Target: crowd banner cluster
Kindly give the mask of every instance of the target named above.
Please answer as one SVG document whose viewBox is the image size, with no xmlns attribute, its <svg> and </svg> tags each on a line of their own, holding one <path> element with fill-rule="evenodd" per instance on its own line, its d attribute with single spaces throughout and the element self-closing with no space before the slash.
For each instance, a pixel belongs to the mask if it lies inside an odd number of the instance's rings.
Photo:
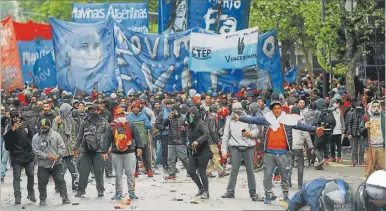
<svg viewBox="0 0 386 211">
<path fill-rule="evenodd" d="M 50 22 L 53 30 L 53 41 L 55 53 L 58 86 L 63 89 L 75 92 L 82 91 L 91 92 L 94 87 L 100 90 L 112 90 L 117 88 L 117 84 L 115 70 L 117 69 L 115 55 L 114 32 L 114 22 L 111 18 L 100 22 L 87 24 L 83 23 L 77 23 L 62 21 L 54 18 L 50 18 Z"/>
<path fill-rule="evenodd" d="M 124 27 L 137 32 L 147 33 L 149 32 L 148 23 L 148 2 L 133 2 L 131 3 L 72 3 L 72 18 L 73 22 L 84 23 L 95 23 L 111 18 L 122 25 Z"/>
<path fill-rule="evenodd" d="M 31 21 L 24 23 L 14 22 L 13 23 L 17 41 L 18 49 L 20 57 L 24 84 L 28 84 L 34 81 L 39 88 L 44 88 L 54 86 L 56 86 L 56 72 L 53 64 L 51 67 L 46 66 L 45 71 L 40 71 L 43 69 L 36 68 L 34 72 L 34 66 L 37 61 L 46 55 L 51 53 L 53 48 L 52 41 L 52 32 L 50 24 L 45 24 L 35 23 Z"/>
<path fill-rule="evenodd" d="M 1 21 L 1 36 L 0 40 L 1 52 L 1 89 L 10 90 L 21 89 L 24 87 L 19 54 L 18 49 L 16 37 L 13 24 L 12 17 L 8 15 L 8 17 Z"/>
<path fill-rule="evenodd" d="M 76 92 L 84 91 L 90 93 L 94 87 L 101 91 L 122 88 L 126 91 L 133 90 L 167 91 L 169 92 L 185 90 L 192 88 L 204 93 L 210 89 L 219 91 L 236 93 L 242 87 L 249 87 L 253 89 L 262 89 L 273 88 L 276 92 L 283 89 L 279 49 L 276 29 L 262 34 L 255 28 L 248 28 L 250 0 L 159 0 L 159 34 L 148 34 L 148 2 L 122 3 L 99 3 L 89 4 L 73 3 L 72 17 L 73 23 L 50 18 L 50 25 L 28 22 L 24 24 L 12 23 L 11 16 L 2 21 L 4 36 L 1 41 L 2 46 L 9 44 L 8 48 L 2 48 L 2 59 L 3 63 L 2 86 L 7 89 L 23 88 L 23 83 L 32 82 L 40 88 L 57 86 L 67 91 Z M 17 59 L 10 59 L 13 55 Z"/>
<path fill-rule="evenodd" d="M 250 28 L 230 33 L 218 34 L 214 34 L 192 33 L 190 42 L 191 46 L 190 51 L 190 70 L 198 72 L 216 72 L 222 69 L 241 69 L 250 66 L 257 66 L 258 34 L 258 28 Z"/>
</svg>

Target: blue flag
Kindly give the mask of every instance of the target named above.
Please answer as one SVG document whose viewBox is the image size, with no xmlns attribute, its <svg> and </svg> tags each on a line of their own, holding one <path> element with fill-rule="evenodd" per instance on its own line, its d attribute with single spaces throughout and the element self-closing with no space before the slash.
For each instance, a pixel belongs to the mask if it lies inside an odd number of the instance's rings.
<svg viewBox="0 0 386 211">
<path fill-rule="evenodd" d="M 33 75 L 33 70 L 35 63 L 38 59 L 51 52 L 51 51 L 53 47 L 52 40 L 41 40 L 39 41 L 18 41 L 18 47 L 20 58 L 23 76 L 24 83 L 29 83 L 32 81 L 34 74 Z"/>
<path fill-rule="evenodd" d="M 74 90 L 91 93 L 94 87 L 101 91 L 107 91 L 116 89 L 118 85 L 116 78 L 117 67 L 116 63 L 114 39 L 114 23 L 112 19 L 105 20 L 101 22 L 88 24 L 82 23 L 75 23 L 58 20 L 50 17 L 50 22 L 52 26 L 56 65 L 58 86 L 65 90 L 74 92 Z"/>
<path fill-rule="evenodd" d="M 286 72 L 284 78 L 285 76 L 285 79 L 288 84 L 294 83 L 296 81 L 297 73 L 297 65 L 294 65 L 291 69 Z"/>
<path fill-rule="evenodd" d="M 50 52 L 37 60 L 36 61 L 33 67 L 33 79 L 35 83 L 39 88 L 40 89 L 42 89 L 50 87 L 54 87 L 57 85 L 56 70 L 54 59 L 54 55 Z"/>
</svg>

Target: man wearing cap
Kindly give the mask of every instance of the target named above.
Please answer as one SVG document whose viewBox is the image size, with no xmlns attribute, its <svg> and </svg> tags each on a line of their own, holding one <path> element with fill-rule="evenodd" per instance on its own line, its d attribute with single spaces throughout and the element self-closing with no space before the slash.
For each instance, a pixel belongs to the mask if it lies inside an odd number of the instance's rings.
<svg viewBox="0 0 386 211">
<path fill-rule="evenodd" d="M 99 115 L 110 123 L 113 121 L 113 118 L 111 113 L 105 108 L 106 102 L 107 101 L 101 98 L 99 100 L 98 98 L 97 104 L 99 108 Z M 111 159 L 111 153 L 108 153 L 109 156 L 108 157 L 104 162 L 104 169 L 106 177 L 107 178 L 111 178 L 115 177 L 113 174 L 113 167 Z"/>
<path fill-rule="evenodd" d="M 142 142 L 143 146 L 142 160 L 144 164 L 148 177 L 153 177 L 153 173 L 151 168 L 150 155 L 149 140 L 149 136 L 152 136 L 151 132 L 152 126 L 148 118 L 145 114 L 141 112 L 141 105 L 139 100 L 137 100 L 133 102 L 131 107 L 133 112 L 127 115 L 127 120 L 128 120 L 134 124 L 134 125 L 137 129 L 141 137 Z M 139 174 L 138 169 L 135 173 L 136 177 Z"/>
<path fill-rule="evenodd" d="M 36 202 L 33 185 L 34 187 L 34 154 L 32 148 L 32 139 L 33 135 L 31 130 L 26 122 L 22 120 L 17 110 L 11 110 L 10 114 L 11 118 L 11 122 L 10 126 L 4 130 L 6 131 L 3 137 L 5 142 L 4 143 L 5 149 L 10 152 L 10 156 L 13 169 L 13 185 L 15 200 L 15 204 L 21 204 L 21 189 L 20 185 L 21 177 L 21 172 L 24 167 L 28 179 L 27 181 L 28 197 L 31 201 Z"/>
<path fill-rule="evenodd" d="M 290 161 L 288 152 L 292 150 L 292 129 L 298 129 L 303 131 L 314 132 L 316 131 L 319 136 L 323 134 L 323 129 L 298 122 L 295 118 L 291 118 L 292 116 L 285 113 L 282 108 L 282 102 L 275 100 L 273 100 L 270 105 L 271 112 L 264 114 L 264 116 L 241 116 L 240 118 L 238 114 L 233 115 L 233 119 L 240 121 L 264 126 L 264 132 L 262 140 L 263 140 L 265 153 L 264 156 L 264 181 L 265 199 L 264 203 L 270 204 L 272 200 L 272 175 L 276 167 L 278 167 L 281 176 L 284 201 L 289 201 L 288 194 L 290 183 L 289 173 Z"/>
<path fill-rule="evenodd" d="M 64 179 L 63 168 L 61 162 L 61 158 L 65 156 L 67 152 L 66 147 L 60 134 L 52 130 L 51 129 L 51 124 L 50 120 L 45 118 L 40 121 L 40 129 L 39 133 L 35 134 L 32 140 L 32 146 L 34 154 L 35 154 L 38 166 L 38 185 L 39 191 L 40 205 L 46 205 L 47 191 L 47 186 L 49 178 L 51 174 L 59 193 L 62 198 L 62 204 L 70 204 L 71 202 L 68 198 L 67 192 L 66 183 Z"/>
<path fill-rule="evenodd" d="M 41 130 L 39 129 L 41 120 L 45 118 L 45 119 L 49 119 L 51 123 L 53 122 L 57 115 L 56 114 L 51 108 L 50 103 L 48 102 L 44 102 L 43 105 L 43 110 L 42 114 L 40 114 L 39 118 L 37 123 L 38 123 L 38 126 L 37 131 Z"/>
<path fill-rule="evenodd" d="M 74 154 L 78 155 L 80 150 L 79 160 L 79 164 L 81 168 L 79 170 L 79 182 L 77 194 L 76 193 L 75 197 L 80 197 L 86 194 L 85 190 L 86 190 L 88 182 L 88 178 L 92 167 L 95 175 L 96 187 L 98 192 L 98 196 L 104 196 L 104 182 L 103 178 L 104 162 L 107 158 L 101 155 L 107 153 L 102 147 L 102 143 L 108 141 L 111 137 L 112 130 L 110 125 L 104 118 L 99 115 L 101 109 L 96 105 L 91 105 L 88 109 L 88 114 L 84 121 L 81 123 L 77 137 L 76 143 L 74 147 Z"/>
<path fill-rule="evenodd" d="M 104 151 L 105 151 L 111 147 L 112 155 L 112 162 L 114 166 L 116 173 L 115 183 L 116 193 L 112 200 L 119 200 L 123 197 L 122 176 L 124 171 L 127 178 L 127 182 L 129 193 L 129 197 L 132 199 L 138 199 L 134 191 L 134 180 L 135 182 L 134 174 L 136 167 L 136 158 L 135 151 L 140 157 L 142 154 L 143 145 L 142 142 L 141 137 L 137 129 L 132 122 L 126 120 L 126 116 L 123 108 L 118 108 L 115 112 L 116 119 L 110 124 L 113 128 L 113 132 L 112 137 L 103 143 Z M 125 137 L 131 145 L 128 145 L 126 150 L 119 148 L 118 150 L 119 143 L 114 141 L 118 141 L 119 137 L 118 136 L 119 129 L 125 129 Z M 107 153 L 102 156 L 107 157 Z"/>
</svg>

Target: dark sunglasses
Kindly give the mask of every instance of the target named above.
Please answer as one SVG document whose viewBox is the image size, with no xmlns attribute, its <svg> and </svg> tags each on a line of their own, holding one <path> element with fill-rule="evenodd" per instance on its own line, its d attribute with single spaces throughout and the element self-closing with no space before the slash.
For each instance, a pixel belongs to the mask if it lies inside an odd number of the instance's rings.
<svg viewBox="0 0 386 211">
<path fill-rule="evenodd" d="M 14 119 L 15 118 L 19 118 L 21 116 L 17 115 L 13 115 L 12 118 Z"/>
</svg>

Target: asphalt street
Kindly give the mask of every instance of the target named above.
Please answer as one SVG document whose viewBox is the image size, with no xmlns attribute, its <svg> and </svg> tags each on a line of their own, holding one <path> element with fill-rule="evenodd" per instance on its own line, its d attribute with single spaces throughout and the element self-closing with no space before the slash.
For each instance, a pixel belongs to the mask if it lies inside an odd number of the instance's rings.
<svg viewBox="0 0 386 211">
<path fill-rule="evenodd" d="M 141 175 L 136 180 L 136 193 L 139 199 L 132 201 L 132 204 L 125 207 L 126 210 L 283 210 L 285 206 L 284 203 L 277 200 L 270 205 L 266 205 L 262 202 L 253 202 L 249 197 L 245 167 L 241 167 L 238 177 L 235 199 L 222 199 L 221 196 L 225 192 L 228 181 L 228 177 L 222 178 L 210 178 L 210 200 L 202 200 L 195 197 L 197 190 L 196 186 L 190 178 L 186 177 L 186 171 L 181 169 L 176 180 L 170 181 L 166 181 L 163 177 L 162 169 L 156 172 L 160 173 L 149 179 L 146 175 Z M 24 210 L 113 210 L 117 202 L 110 199 L 115 193 L 114 178 L 105 178 L 105 197 L 98 197 L 94 180 L 89 184 L 84 197 L 80 198 L 74 198 L 76 192 L 72 191 L 70 184 L 71 178 L 68 172 L 65 176 L 67 183 L 69 197 L 73 204 L 63 205 L 59 193 L 55 193 L 54 188 L 54 182 L 50 181 L 48 185 L 48 197 L 46 206 L 40 206 L 36 174 L 37 168 L 35 168 L 35 191 L 37 202 L 32 204 L 27 198 L 26 183 L 27 179 L 23 171 L 22 180 L 22 205 L 15 205 L 14 201 L 12 183 L 12 169 L 8 170 L 5 182 L 1 184 L 1 210 L 5 211 Z M 317 178 L 339 178 L 345 180 L 355 192 L 360 183 L 364 181 L 364 168 L 360 167 L 353 168 L 348 166 L 348 163 L 342 164 L 334 163 L 329 166 L 325 166 L 325 171 L 316 171 L 312 168 L 306 168 L 304 179 L 307 181 Z M 256 172 L 257 190 L 259 194 L 263 194 L 263 172 Z M 293 187 L 290 191 L 291 196 L 297 192 L 297 172 L 294 168 L 292 179 Z M 280 183 L 275 182 L 274 193 L 280 197 L 281 193 Z M 124 176 L 124 192 L 127 192 L 127 188 Z"/>
</svg>

